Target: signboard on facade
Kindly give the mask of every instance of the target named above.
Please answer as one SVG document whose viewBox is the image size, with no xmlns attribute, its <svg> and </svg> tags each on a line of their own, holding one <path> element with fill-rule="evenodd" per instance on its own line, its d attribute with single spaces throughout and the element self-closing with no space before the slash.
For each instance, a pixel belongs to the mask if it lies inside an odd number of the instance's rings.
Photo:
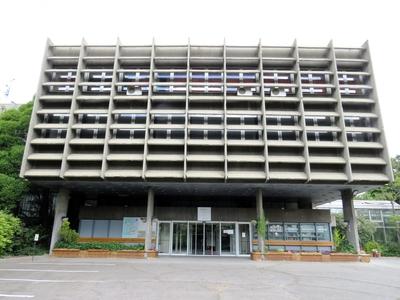
<svg viewBox="0 0 400 300">
<path fill-rule="evenodd" d="M 146 218 L 136 217 L 124 217 L 123 220 L 122 237 L 125 238 L 145 238 L 146 228 Z M 152 227 L 152 234 L 154 238 L 156 231 L 156 222 L 153 222 Z"/>
<path fill-rule="evenodd" d="M 200 221 L 211 221 L 211 207 L 198 207 L 197 210 L 197 220 Z"/>
</svg>

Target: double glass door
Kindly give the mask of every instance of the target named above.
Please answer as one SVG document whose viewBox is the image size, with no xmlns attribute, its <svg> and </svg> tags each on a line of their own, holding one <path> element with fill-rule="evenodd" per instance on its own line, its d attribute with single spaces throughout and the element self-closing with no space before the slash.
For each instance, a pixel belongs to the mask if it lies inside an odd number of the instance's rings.
<svg viewBox="0 0 400 300">
<path fill-rule="evenodd" d="M 158 229 L 158 249 L 161 254 L 186 255 L 198 255 L 202 256 L 207 255 L 213 256 L 226 255 L 246 255 L 250 254 L 251 248 L 250 227 L 250 223 L 224 222 L 164 222 L 160 221 Z"/>
</svg>

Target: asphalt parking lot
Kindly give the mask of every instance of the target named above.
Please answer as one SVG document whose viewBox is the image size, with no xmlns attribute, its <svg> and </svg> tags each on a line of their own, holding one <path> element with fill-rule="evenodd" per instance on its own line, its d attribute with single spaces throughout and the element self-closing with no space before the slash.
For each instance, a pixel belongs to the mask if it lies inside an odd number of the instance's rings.
<svg viewBox="0 0 400 300">
<path fill-rule="evenodd" d="M 348 299 L 400 299 L 400 259 L 392 258 L 373 259 L 372 263 L 317 263 L 295 262 L 253 262 L 246 258 L 182 257 L 166 257 L 150 260 L 104 259 L 66 259 L 43 256 L 34 258 L 33 263 L 30 257 L 0 259 L 0 299 L 32 298 L 37 299 L 187 299 Z"/>
</svg>

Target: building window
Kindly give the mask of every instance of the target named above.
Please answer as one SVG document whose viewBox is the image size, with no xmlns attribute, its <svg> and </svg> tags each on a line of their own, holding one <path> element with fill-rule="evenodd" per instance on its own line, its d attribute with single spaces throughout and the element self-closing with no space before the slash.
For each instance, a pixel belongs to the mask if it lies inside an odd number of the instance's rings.
<svg viewBox="0 0 400 300">
<path fill-rule="evenodd" d="M 294 131 L 282 131 L 282 140 L 296 140 L 296 132 Z"/>
<path fill-rule="evenodd" d="M 154 118 L 154 124 L 168 124 L 168 116 L 166 115 L 156 115 Z"/>
<path fill-rule="evenodd" d="M 302 223 L 300 224 L 301 240 L 314 241 L 317 239 L 316 234 L 315 226 L 314 223 Z"/>
<path fill-rule="evenodd" d="M 243 132 L 245 133 L 245 139 L 248 140 L 259 140 L 260 136 L 259 132 L 257 131 L 247 131 Z"/>
<path fill-rule="evenodd" d="M 268 131 L 267 134 L 267 139 L 270 140 L 279 140 L 279 136 L 277 131 Z"/>
<path fill-rule="evenodd" d="M 259 123 L 258 117 L 256 116 L 252 117 L 254 116 L 250 117 L 244 117 L 244 124 L 247 125 L 258 125 Z"/>
<path fill-rule="evenodd" d="M 284 231 L 282 223 L 270 223 L 268 226 L 268 235 L 267 239 L 272 240 L 284 240 Z"/>
<path fill-rule="evenodd" d="M 286 223 L 284 224 L 285 234 L 286 240 L 299 240 L 299 224 L 295 223 Z"/>
<path fill-rule="evenodd" d="M 320 241 L 330 241 L 330 227 L 328 223 L 317 223 L 315 224 L 316 230 L 317 240 Z"/>
<path fill-rule="evenodd" d="M 190 119 L 190 124 L 199 124 L 201 125 L 205 123 L 204 121 L 204 117 L 196 116 L 191 116 Z"/>
<path fill-rule="evenodd" d="M 381 213 L 381 210 L 373 209 L 375 210 L 369 210 L 370 218 L 371 221 L 377 222 L 381 222 L 383 221 Z"/>
<path fill-rule="evenodd" d="M 189 135 L 190 139 L 204 139 L 204 131 L 200 130 L 190 130 L 190 131 Z"/>
<path fill-rule="evenodd" d="M 241 123 L 241 118 L 239 117 L 227 117 L 227 124 L 230 125 L 240 125 Z"/>
<path fill-rule="evenodd" d="M 227 133 L 227 138 L 233 140 L 240 140 L 241 138 L 241 133 L 242 132 L 238 131 L 229 130 Z"/>
<path fill-rule="evenodd" d="M 129 139 L 130 137 L 131 132 L 130 130 L 126 130 L 120 129 L 122 130 L 117 130 L 115 136 L 118 139 Z"/>
<path fill-rule="evenodd" d="M 213 125 L 220 125 L 222 122 L 222 117 L 218 116 L 209 116 L 208 119 L 208 124 Z"/>
<path fill-rule="evenodd" d="M 209 139 L 218 140 L 222 139 L 222 131 L 218 130 L 209 130 L 207 133 L 208 140 Z"/>
<path fill-rule="evenodd" d="M 154 130 L 153 133 L 153 138 L 158 139 L 166 139 L 167 137 L 167 130 Z"/>
<path fill-rule="evenodd" d="M 173 139 L 183 139 L 184 137 L 184 131 L 182 130 L 171 130 L 170 138 Z"/>
</svg>

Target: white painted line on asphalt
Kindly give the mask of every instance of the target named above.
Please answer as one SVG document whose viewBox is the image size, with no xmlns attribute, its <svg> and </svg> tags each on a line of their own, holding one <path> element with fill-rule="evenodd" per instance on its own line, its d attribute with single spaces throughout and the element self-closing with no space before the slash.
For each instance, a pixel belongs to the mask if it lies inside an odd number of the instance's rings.
<svg viewBox="0 0 400 300">
<path fill-rule="evenodd" d="M 0 281 L 13 281 L 32 282 L 53 283 L 102 283 L 105 281 L 87 280 L 53 280 L 37 279 L 33 279 L 15 278 L 0 278 Z"/>
<path fill-rule="evenodd" d="M 0 294 L 0 297 L 16 298 L 33 298 L 36 296 L 32 295 L 20 295 L 4 294 Z"/>
<path fill-rule="evenodd" d="M 0 269 L 0 273 L 2 271 L 6 271 L 25 272 L 48 272 L 65 273 L 96 273 L 100 271 L 96 270 L 58 270 L 36 269 Z"/>
<path fill-rule="evenodd" d="M 18 264 L 25 265 L 55 265 L 70 266 L 68 265 L 75 266 L 114 266 L 117 264 L 105 263 L 42 263 L 39 262 L 35 263 L 20 263 Z"/>
</svg>

